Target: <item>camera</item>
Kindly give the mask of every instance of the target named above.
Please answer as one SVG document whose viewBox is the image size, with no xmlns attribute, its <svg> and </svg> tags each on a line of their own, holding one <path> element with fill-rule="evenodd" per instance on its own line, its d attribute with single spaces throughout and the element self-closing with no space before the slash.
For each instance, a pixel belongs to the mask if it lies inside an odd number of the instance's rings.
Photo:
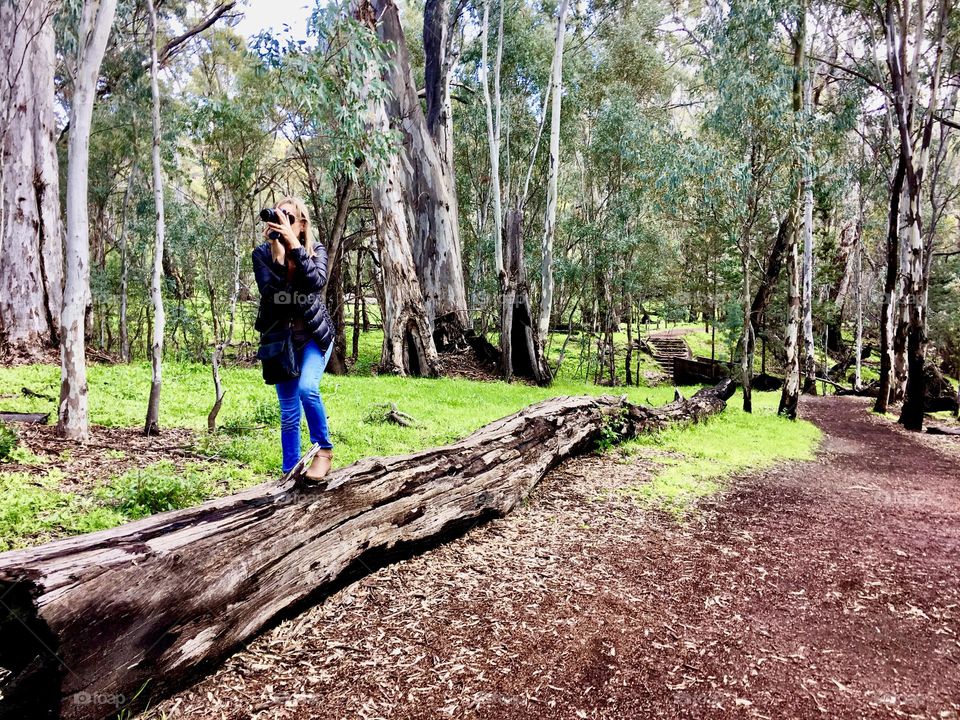
<svg viewBox="0 0 960 720">
<path fill-rule="evenodd" d="M 274 208 L 265 208 L 260 211 L 260 219 L 264 222 L 268 222 L 280 224 L 282 222 L 279 215 L 280 211 Z M 271 231 L 267 236 L 273 240 L 281 239 L 281 234 L 276 231 Z M 286 211 L 282 211 L 287 217 L 291 224 L 295 221 L 295 217 L 290 213 Z"/>
</svg>

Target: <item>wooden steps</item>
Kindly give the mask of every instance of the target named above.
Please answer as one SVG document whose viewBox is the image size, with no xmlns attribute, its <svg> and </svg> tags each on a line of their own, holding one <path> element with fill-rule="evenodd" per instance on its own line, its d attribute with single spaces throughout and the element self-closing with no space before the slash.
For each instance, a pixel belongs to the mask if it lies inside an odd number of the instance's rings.
<svg viewBox="0 0 960 720">
<path fill-rule="evenodd" d="M 687 359 L 691 357 L 691 352 L 686 342 L 682 337 L 668 336 L 663 337 L 651 336 L 646 339 L 652 351 L 652 356 L 664 370 L 672 376 L 673 372 L 673 364 L 674 358 L 682 358 Z"/>
</svg>

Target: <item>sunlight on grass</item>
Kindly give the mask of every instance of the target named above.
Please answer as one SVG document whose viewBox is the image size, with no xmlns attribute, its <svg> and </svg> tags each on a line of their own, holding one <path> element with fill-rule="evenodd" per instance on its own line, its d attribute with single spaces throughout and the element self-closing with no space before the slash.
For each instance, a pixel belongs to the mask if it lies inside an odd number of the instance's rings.
<svg viewBox="0 0 960 720">
<path fill-rule="evenodd" d="M 754 393 L 754 413 L 743 413 L 739 394 L 730 400 L 724 412 L 701 424 L 690 427 L 674 427 L 658 434 L 639 438 L 625 446 L 625 452 L 642 457 L 660 466 L 651 481 L 623 490 L 643 504 L 661 508 L 678 515 L 684 514 L 698 498 L 717 492 L 725 477 L 741 472 L 762 470 L 785 460 L 808 460 L 813 458 L 822 433 L 813 425 L 803 420 L 793 422 L 776 416 L 779 393 Z"/>
<path fill-rule="evenodd" d="M 280 473 L 279 411 L 274 387 L 263 384 L 259 367 L 226 367 L 222 373 L 226 394 L 216 435 L 206 433 L 206 417 L 214 398 L 209 366 L 205 364 L 169 361 L 165 362 L 160 426 L 192 428 L 197 433 L 193 451 L 198 457 L 187 462 L 158 461 L 111 477 L 96 479 L 83 490 L 61 491 L 62 473 L 21 446 L 13 450 L 9 460 L 19 465 L 18 471 L 0 469 L 0 550 L 42 542 L 48 539 L 109 527 L 156 512 L 185 507 L 278 477 Z M 551 387 L 541 388 L 521 383 L 481 382 L 450 378 L 432 380 L 368 374 L 378 358 L 380 334 L 372 331 L 361 336 L 360 360 L 350 376 L 324 375 L 321 385 L 335 447 L 335 467 L 346 466 L 364 457 L 397 455 L 454 442 L 486 424 L 546 398 L 568 395 L 626 395 L 633 404 L 660 405 L 673 400 L 672 386 L 605 388 L 578 378 L 572 339 L 564 370 Z M 735 397 L 721 416 L 702 426 L 671 430 L 633 442 L 627 449 L 662 466 L 653 482 L 629 490 L 632 495 L 649 503 L 681 510 L 694 498 L 718 489 L 720 477 L 742 470 L 765 467 L 782 459 L 810 457 L 819 433 L 807 422 L 793 424 L 775 417 L 777 393 L 757 394 L 755 415 L 743 414 Z M 88 369 L 91 423 L 116 427 L 139 427 L 143 421 L 150 384 L 150 364 L 141 362 L 125 365 L 92 364 Z M 54 399 L 58 395 L 59 367 L 37 365 L 0 369 L 0 410 L 56 413 L 53 400 L 15 395 L 10 390 L 25 387 Z M 393 403 L 417 420 L 413 428 L 381 422 L 384 403 Z M 108 457 L 123 457 L 123 450 L 105 450 Z M 303 424 L 303 448 L 309 447 L 307 428 Z"/>
</svg>

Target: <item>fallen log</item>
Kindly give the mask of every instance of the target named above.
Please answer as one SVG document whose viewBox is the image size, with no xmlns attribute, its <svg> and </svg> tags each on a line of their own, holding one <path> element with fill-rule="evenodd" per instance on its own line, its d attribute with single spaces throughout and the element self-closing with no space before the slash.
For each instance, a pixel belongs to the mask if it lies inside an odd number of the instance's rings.
<svg viewBox="0 0 960 720">
<path fill-rule="evenodd" d="M 490 424 L 453 445 L 390 458 L 369 458 L 330 474 L 320 485 L 305 488 L 302 473 L 310 454 L 281 483 L 264 485 L 189 509 L 160 514 L 113 529 L 57 541 L 39 547 L 0 554 L 0 718 L 62 718 L 92 720 L 129 713 L 188 684 L 272 622 L 322 598 L 341 582 L 508 512 L 561 460 L 596 447 L 598 440 L 624 439 L 678 422 L 694 422 L 723 409 L 735 386 L 729 380 L 658 409 L 632 405 L 623 398 L 565 397 L 544 401 Z"/>
<path fill-rule="evenodd" d="M 927 426 L 926 431 L 929 434 L 955 436 L 960 436 L 960 427 L 934 426 Z"/>
<path fill-rule="evenodd" d="M 0 422 L 34 424 L 46 424 L 49 417 L 49 413 L 31 413 L 9 412 L 0 412 Z"/>
</svg>

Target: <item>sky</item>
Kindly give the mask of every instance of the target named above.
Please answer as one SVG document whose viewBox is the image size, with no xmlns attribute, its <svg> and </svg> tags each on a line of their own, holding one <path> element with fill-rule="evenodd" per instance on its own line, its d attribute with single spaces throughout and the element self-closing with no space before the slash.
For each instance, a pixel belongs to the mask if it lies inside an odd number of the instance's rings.
<svg viewBox="0 0 960 720">
<path fill-rule="evenodd" d="M 306 36 L 306 25 L 310 12 L 308 8 L 313 6 L 313 0 L 243 0 L 238 7 L 243 14 L 243 17 L 235 28 L 237 32 L 248 38 L 268 28 L 280 30 L 285 24 L 289 25 L 295 38 L 303 40 Z"/>
</svg>

